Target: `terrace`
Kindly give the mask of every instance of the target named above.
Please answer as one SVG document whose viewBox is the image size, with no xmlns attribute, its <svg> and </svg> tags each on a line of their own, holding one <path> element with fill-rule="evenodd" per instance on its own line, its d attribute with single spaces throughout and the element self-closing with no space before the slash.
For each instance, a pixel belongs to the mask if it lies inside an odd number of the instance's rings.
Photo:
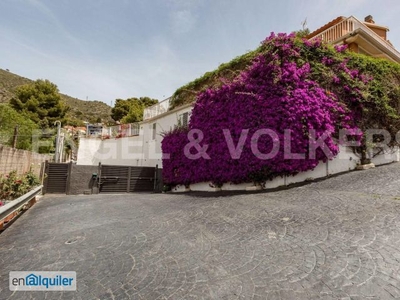
<svg viewBox="0 0 400 300">
<path fill-rule="evenodd" d="M 129 124 L 123 124 L 107 127 L 103 127 L 100 138 L 101 137 L 102 139 L 117 138 L 126 137 L 137 136 L 139 135 L 140 127 L 139 123 L 131 123 Z"/>
<path fill-rule="evenodd" d="M 143 118 L 144 122 L 145 121 L 153 118 L 164 113 L 168 112 L 170 107 L 170 103 L 171 97 L 170 97 L 154 105 L 147 108 L 145 108 Z"/>
<path fill-rule="evenodd" d="M 353 44 L 357 44 L 355 51 L 361 53 L 376 57 L 385 58 L 396 62 L 400 62 L 400 52 L 396 50 L 386 38 L 386 31 L 388 31 L 387 27 L 376 25 L 374 23 L 362 22 L 353 16 L 347 17 L 349 18 L 340 17 L 336 19 L 310 34 L 307 38 L 311 39 L 320 39 L 332 44 L 339 44 L 344 43 L 349 45 Z M 378 34 L 379 31 L 383 32 L 383 36 Z M 370 28 L 376 28 L 376 31 L 375 31 Z"/>
</svg>

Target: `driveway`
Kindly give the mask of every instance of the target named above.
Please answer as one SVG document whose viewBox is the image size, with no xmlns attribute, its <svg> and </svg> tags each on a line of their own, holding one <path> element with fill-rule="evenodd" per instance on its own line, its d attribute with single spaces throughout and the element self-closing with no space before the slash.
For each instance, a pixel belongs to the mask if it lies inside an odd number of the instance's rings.
<svg viewBox="0 0 400 300">
<path fill-rule="evenodd" d="M 366 171 L 354 172 L 304 186 L 276 192 L 223 196 L 203 197 L 199 195 L 151 194 L 99 195 L 85 196 L 46 196 L 0 236 L 0 299 L 219 299 L 400 299 L 400 164 L 393 164 Z M 78 292 L 10 292 L 8 288 L 9 271 L 38 271 L 62 270 L 77 272 Z"/>
</svg>

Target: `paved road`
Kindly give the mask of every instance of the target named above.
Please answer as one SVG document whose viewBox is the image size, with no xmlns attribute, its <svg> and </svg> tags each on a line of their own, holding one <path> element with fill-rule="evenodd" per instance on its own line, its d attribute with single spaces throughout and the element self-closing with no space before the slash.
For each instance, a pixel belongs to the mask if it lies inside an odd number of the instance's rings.
<svg viewBox="0 0 400 300">
<path fill-rule="evenodd" d="M 400 164 L 393 164 L 372 170 L 350 173 L 321 182 L 279 192 L 216 197 L 164 194 L 148 195 L 56 196 L 46 196 L 0 236 L 0 299 L 241 299 L 400 299 Z M 12 270 L 55 270 L 76 271 L 78 275 L 78 292 L 12 293 L 8 290 L 8 272 Z"/>
</svg>

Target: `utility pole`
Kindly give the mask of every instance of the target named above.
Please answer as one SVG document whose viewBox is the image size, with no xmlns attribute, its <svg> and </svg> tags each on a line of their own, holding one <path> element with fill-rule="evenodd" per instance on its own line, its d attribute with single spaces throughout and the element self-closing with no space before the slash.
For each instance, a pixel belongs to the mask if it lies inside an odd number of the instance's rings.
<svg viewBox="0 0 400 300">
<path fill-rule="evenodd" d="M 18 125 L 16 125 L 14 129 L 14 133 L 13 137 L 12 148 L 14 148 L 14 150 L 17 146 L 18 134 Z"/>
<path fill-rule="evenodd" d="M 57 125 L 57 131 L 56 144 L 55 157 L 55 161 L 56 163 L 59 162 L 60 158 L 60 139 L 61 127 L 61 123 L 60 121 L 56 121 L 55 120 L 54 125 Z"/>
</svg>

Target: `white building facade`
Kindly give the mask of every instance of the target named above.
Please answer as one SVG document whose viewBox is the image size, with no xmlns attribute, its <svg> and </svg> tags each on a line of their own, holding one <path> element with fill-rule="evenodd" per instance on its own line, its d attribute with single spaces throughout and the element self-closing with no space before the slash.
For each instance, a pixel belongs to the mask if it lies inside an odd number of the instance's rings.
<svg viewBox="0 0 400 300">
<path fill-rule="evenodd" d="M 128 128 L 121 128 L 126 125 L 115 126 L 116 128 L 103 129 L 102 136 L 81 138 L 78 153 L 77 164 L 86 165 L 96 165 L 100 163 L 111 165 L 162 167 L 162 159 L 161 144 L 163 137 L 163 133 L 168 132 L 178 125 L 185 125 L 189 120 L 193 104 L 189 104 L 170 110 L 170 98 L 144 110 L 144 121 L 134 125 L 134 131 L 130 124 Z M 362 53 L 376 57 L 382 57 L 391 61 L 400 62 L 400 53 L 388 42 L 386 34 L 389 28 L 382 26 L 376 25 L 371 16 L 367 16 L 364 23 L 352 16 L 347 18 L 339 17 L 310 34 L 307 38 L 312 39 L 318 38 L 333 44 L 348 44 L 351 51 Z M 352 152 L 351 148 L 341 146 L 339 155 L 334 159 L 325 163 L 321 163 L 313 170 L 289 177 L 277 178 L 270 182 L 267 182 L 264 188 L 274 188 L 304 181 L 320 178 L 347 171 L 354 170 L 360 162 L 359 158 Z M 379 165 L 399 161 L 400 157 L 399 151 L 396 147 L 371 159 L 374 164 Z M 200 191 L 211 191 L 216 189 L 208 182 L 188 186 L 174 187 L 175 191 L 195 190 Z M 258 188 L 251 183 L 236 185 L 227 183 L 217 189 L 228 190 L 242 190 Z"/>
<path fill-rule="evenodd" d="M 79 165 L 97 165 L 100 163 L 110 165 L 139 166 L 162 167 L 162 159 L 161 142 L 163 137 L 163 133 L 170 131 L 176 126 L 181 125 L 185 125 L 189 120 L 192 108 L 192 104 L 185 105 L 169 111 L 169 98 L 155 105 L 145 109 L 144 114 L 144 120 L 138 124 L 138 129 L 132 132 L 122 125 L 104 129 L 102 135 L 81 137 L 79 144 L 77 163 Z"/>
</svg>

